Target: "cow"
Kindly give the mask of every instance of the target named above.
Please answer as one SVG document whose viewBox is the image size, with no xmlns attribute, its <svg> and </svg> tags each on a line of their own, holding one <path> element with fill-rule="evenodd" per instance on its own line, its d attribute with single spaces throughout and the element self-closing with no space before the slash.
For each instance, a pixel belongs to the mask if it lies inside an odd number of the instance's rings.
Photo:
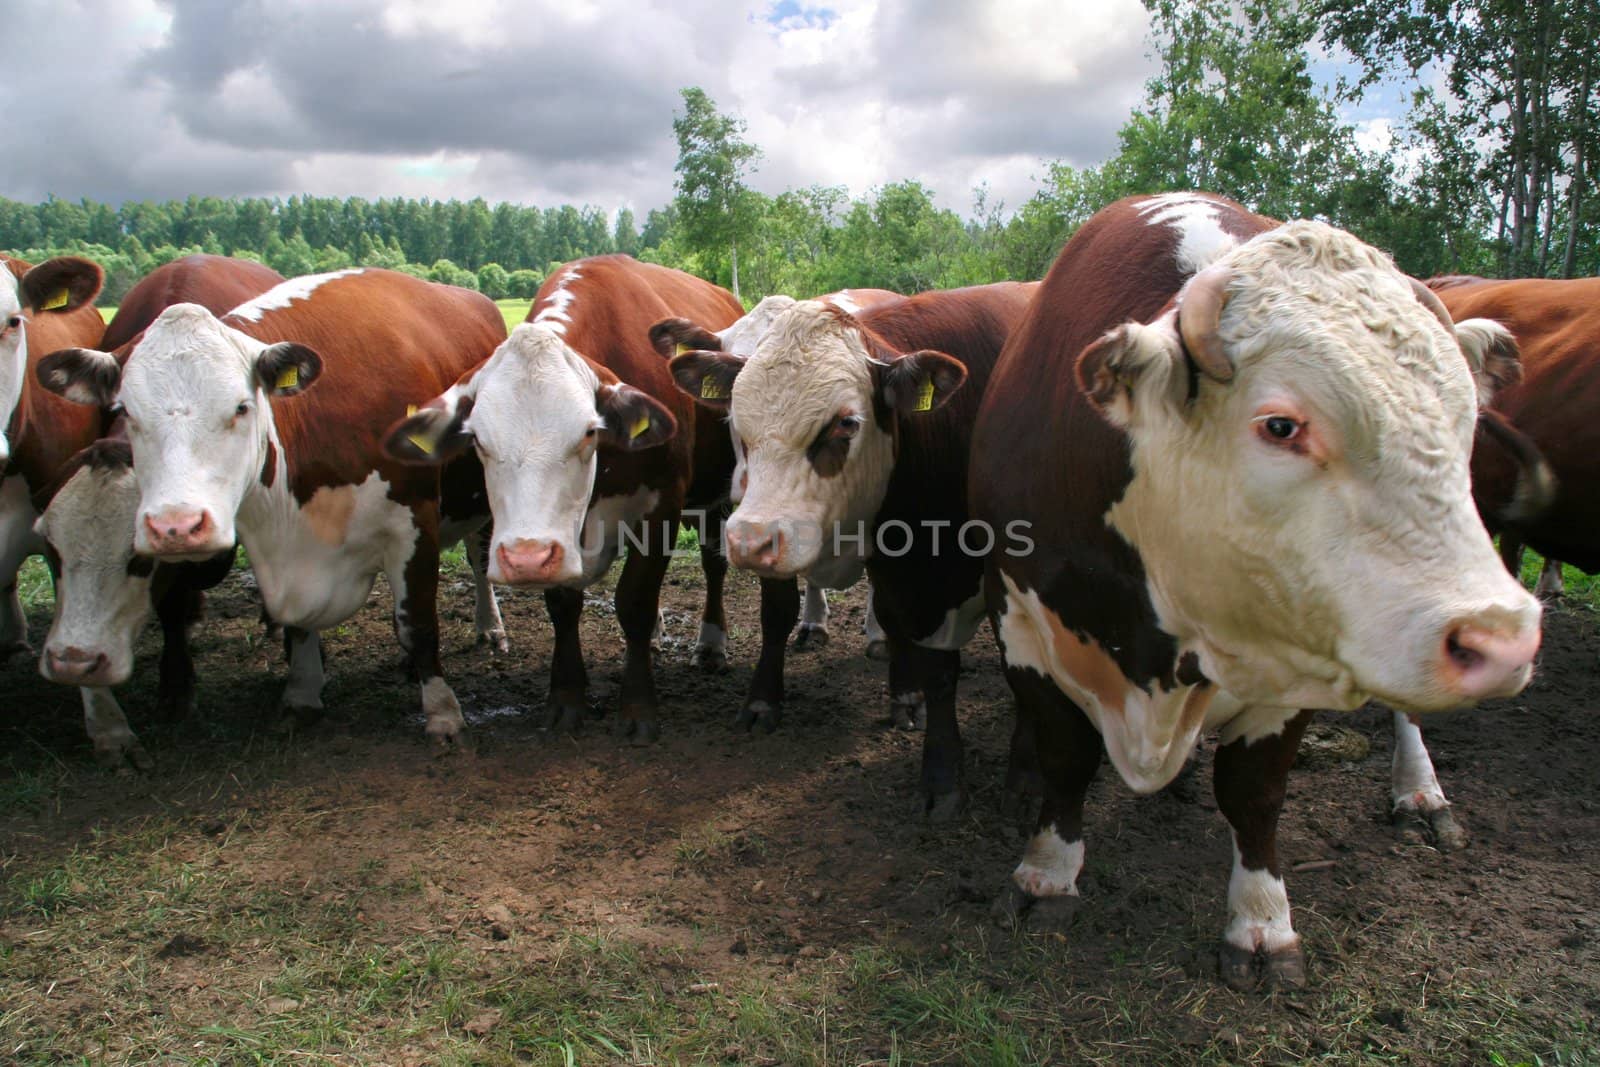
<svg viewBox="0 0 1600 1067">
<path fill-rule="evenodd" d="M 1274 844 L 1287 773 L 1313 707 L 1350 710 L 1373 696 L 1408 712 L 1438 711 L 1517 692 L 1528 683 L 1540 638 L 1540 604 L 1504 572 L 1471 502 L 1468 465 L 1487 347 L 1510 340 L 1490 322 L 1455 324 L 1430 292 L 1351 235 L 1319 222 L 1278 223 L 1212 194 L 1179 193 L 1123 199 L 1094 215 L 1066 244 L 997 365 L 974 432 L 969 484 L 974 517 L 992 526 L 1025 525 L 1033 550 L 990 553 L 985 581 L 989 610 L 1019 714 L 1013 756 L 1034 759 L 1045 797 L 1024 855 L 995 906 L 1005 921 L 1053 922 L 1071 910 L 1084 857 L 1082 802 L 1104 753 L 1136 793 L 1158 791 L 1183 769 L 1202 730 L 1221 731 L 1213 766 L 1216 801 L 1233 832 L 1234 856 L 1219 961 L 1222 978 L 1234 988 L 1304 984 L 1305 967 Z"/>
<path fill-rule="evenodd" d="M 669 359 L 687 351 L 716 351 L 748 358 L 781 313 L 797 303 L 791 296 L 768 295 L 739 320 L 721 330 L 711 331 L 685 317 L 665 319 L 650 327 L 651 342 L 662 356 Z M 785 647 L 789 637 L 786 613 L 771 610 L 770 602 L 762 614 L 762 648 L 745 702 L 735 721 L 746 730 L 759 726 L 766 732 L 774 731 L 781 720 Z M 796 652 L 828 643 L 828 606 L 824 587 L 808 581 L 794 646 Z M 845 289 L 815 299 L 852 314 L 904 300 L 903 295 L 882 289 Z M 736 506 L 742 498 L 746 482 L 746 460 L 740 438 L 731 437 L 735 460 L 729 487 L 729 502 Z M 865 623 L 869 642 L 868 655 L 884 659 L 883 636 L 872 609 L 870 588 Z M 714 645 L 719 649 L 726 636 L 720 630 L 702 634 L 701 649 Z M 763 591 L 778 589 L 778 579 L 769 579 Z"/>
<path fill-rule="evenodd" d="M 922 810 L 933 822 L 951 819 L 965 804 L 963 762 L 954 702 L 960 650 L 982 620 L 982 542 L 966 544 L 966 469 L 972 420 L 1003 342 L 1022 317 L 1036 283 L 1012 283 L 925 293 L 854 315 L 820 301 L 800 301 L 778 315 L 749 358 L 709 349 L 682 353 L 670 362 L 679 387 L 704 406 L 725 412 L 745 450 L 747 481 L 724 534 L 731 562 L 771 580 L 804 576 L 825 587 L 847 587 L 865 571 L 872 581 L 877 615 L 889 642 L 893 720 L 903 725 L 925 725 L 922 777 Z"/>
<path fill-rule="evenodd" d="M 726 495 L 732 454 L 726 431 L 675 390 L 666 366 L 649 345 L 648 326 L 665 316 L 689 316 L 718 328 L 737 319 L 743 309 L 729 292 L 690 275 L 619 254 L 576 260 L 553 272 L 540 289 L 526 319 L 493 354 L 388 431 L 385 448 L 400 461 L 427 465 L 474 452 L 482 461 L 494 532 L 487 573 L 493 582 L 542 590 L 555 633 L 546 726 L 571 732 L 580 726 L 587 707 L 587 677 L 578 634 L 584 589 L 606 573 L 625 542 L 631 546 L 615 590 L 615 611 L 625 639 L 624 672 L 614 733 L 644 744 L 660 738 L 651 644 L 659 623 L 660 590 L 685 506 L 709 507 Z M 710 523 L 701 540 L 708 595 L 701 628 L 701 656 L 721 650 L 709 637 L 726 633 L 721 600 L 726 565 L 717 546 L 716 525 Z"/>
<path fill-rule="evenodd" d="M 71 399 L 124 414 L 139 501 L 132 537 L 136 554 L 164 561 L 204 560 L 240 541 L 246 549 L 269 617 L 283 624 L 291 660 L 278 723 L 291 726 L 321 715 L 324 676 L 319 631 L 338 624 L 363 606 L 379 572 L 385 573 L 394 597 L 394 628 L 419 684 L 428 737 L 444 748 L 461 741 L 465 720 L 439 665 L 436 598 L 440 544 L 468 535 L 468 558 L 482 562 L 482 547 L 469 537 L 487 520 L 480 471 L 468 462 L 441 472 L 393 462 L 381 449 L 384 431 L 410 407 L 436 395 L 493 350 L 505 331 L 494 303 L 479 294 L 385 270 L 355 269 L 291 279 L 219 317 L 195 303 L 170 306 L 117 357 L 78 349 L 53 353 L 37 367 L 40 384 Z M 499 625 L 479 612 L 480 634 Z"/>
<path fill-rule="evenodd" d="M 92 302 L 104 282 L 100 266 L 80 257 L 57 257 L 35 266 L 10 256 L 0 258 L 0 371 L 0 521 L 0 662 L 16 653 L 31 652 L 17 588 L 17 575 L 23 561 L 40 550 L 31 530 L 36 516 L 31 505 L 31 493 L 48 482 L 61 463 L 94 438 L 101 421 L 96 413 L 66 403 L 28 384 L 38 358 L 62 347 L 92 347 L 101 343 L 105 324 Z"/>
<path fill-rule="evenodd" d="M 200 616 L 204 592 L 228 574 L 234 554 L 232 546 L 205 563 L 157 564 L 132 557 L 132 533 L 137 497 L 125 435 L 118 428 L 98 442 L 79 418 L 62 423 L 49 450 L 53 455 L 74 444 L 83 448 L 32 493 L 35 536 L 50 565 L 55 584 L 55 619 L 38 668 L 47 679 L 80 686 L 86 729 L 98 761 L 107 766 L 147 770 L 153 763 L 129 726 L 109 687 L 124 680 L 131 668 L 133 638 L 154 604 L 164 633 L 156 707 L 169 719 L 183 718 L 193 709 L 195 676 L 188 648 L 188 626 Z M 167 305 L 191 301 L 219 314 L 285 280 L 274 271 L 247 260 L 196 255 L 158 267 L 130 290 L 99 344 L 106 351 L 117 351 L 144 330 Z M 106 641 L 101 630 L 127 627 L 124 641 Z M 76 417 L 86 410 L 51 396 L 55 404 Z"/>
</svg>

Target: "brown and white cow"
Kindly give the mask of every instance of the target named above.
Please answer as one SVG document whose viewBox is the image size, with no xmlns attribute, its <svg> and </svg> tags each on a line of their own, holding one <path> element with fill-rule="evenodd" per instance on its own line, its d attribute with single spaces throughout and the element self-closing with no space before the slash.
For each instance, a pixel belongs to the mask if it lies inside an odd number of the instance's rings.
<svg viewBox="0 0 1600 1067">
<path fill-rule="evenodd" d="M 784 689 L 783 675 L 786 647 L 793 622 L 784 610 L 774 610 L 774 598 L 787 602 L 795 579 L 763 579 L 762 647 L 745 702 L 735 723 L 747 729 L 757 726 L 770 733 L 780 723 Z M 798 301 L 786 295 L 767 296 L 739 320 L 720 330 L 712 331 L 686 318 L 665 319 L 651 326 L 650 338 L 659 353 L 667 359 L 691 351 L 713 351 L 749 358 L 779 315 Z M 828 643 L 828 604 L 823 586 L 807 581 L 794 650 L 819 647 Z M 852 314 L 904 300 L 903 295 L 882 289 L 845 289 L 815 299 Z M 733 435 L 734 465 L 729 482 L 728 501 L 735 507 L 741 502 L 747 480 L 746 459 L 741 439 Z M 697 654 L 704 658 L 719 657 L 725 662 L 726 631 L 710 623 L 702 627 Z M 869 641 L 869 654 L 886 659 L 883 634 L 875 616 L 870 588 L 864 625 Z"/>
<path fill-rule="evenodd" d="M 412 406 L 436 395 L 491 352 L 505 331 L 494 303 L 468 290 L 428 283 L 397 272 L 359 269 L 292 279 L 219 318 L 196 304 L 170 306 L 128 349 L 123 360 L 79 349 L 52 354 L 39 364 L 40 382 L 78 402 L 110 406 L 125 415 L 139 503 L 133 534 L 135 552 L 162 560 L 203 560 L 239 541 L 246 547 L 269 616 L 285 625 L 291 664 L 281 707 L 294 718 L 320 713 L 323 672 L 318 631 L 338 624 L 362 607 L 380 570 L 393 589 L 395 630 L 418 678 L 428 737 L 445 744 L 457 740 L 464 726 L 459 704 L 439 668 L 436 596 L 441 535 L 441 501 L 456 489 L 471 495 L 476 472 L 466 466 L 440 472 L 393 462 L 382 451 L 383 432 Z M 481 526 L 485 511 L 467 521 Z"/>
<path fill-rule="evenodd" d="M 1099 212 L 1067 243 L 998 364 L 974 434 L 970 486 L 974 516 L 992 525 L 1026 524 L 1034 549 L 988 557 L 988 600 L 1018 708 L 1021 745 L 1033 744 L 1045 796 L 1035 834 L 998 905 L 1003 914 L 1050 913 L 1075 896 L 1084 857 L 1082 801 L 1104 753 L 1136 792 L 1159 790 L 1182 769 L 1201 730 L 1220 730 L 1214 789 L 1236 845 L 1220 968 L 1230 985 L 1304 982 L 1304 967 L 1274 844 L 1288 769 L 1313 707 L 1350 709 L 1373 697 L 1410 712 L 1448 709 L 1523 688 L 1539 643 L 1539 604 L 1501 568 L 1472 504 L 1468 470 L 1486 337 L 1500 336 L 1489 323 L 1453 328 L 1447 312 L 1380 253 L 1334 227 L 1312 222 L 1275 223 L 1218 196 L 1183 193 L 1123 200 Z"/>
<path fill-rule="evenodd" d="M 708 504 L 725 495 L 732 456 L 726 434 L 675 389 L 666 366 L 649 345 L 649 324 L 667 316 L 687 316 L 722 327 L 743 311 L 731 293 L 689 274 L 615 254 L 569 262 L 546 279 L 525 321 L 488 359 L 392 428 L 386 439 L 390 453 L 410 463 L 431 463 L 472 451 L 481 459 L 495 527 L 488 576 L 495 582 L 542 590 L 555 631 L 549 697 L 549 726 L 572 730 L 580 726 L 587 704 L 587 679 L 578 632 L 584 589 L 604 575 L 626 541 L 630 548 L 614 596 L 626 647 L 617 734 L 648 742 L 660 736 L 650 643 L 659 621 L 659 592 L 685 505 Z M 705 537 L 702 554 L 708 588 L 705 625 L 723 629 L 721 590 L 726 564 Z"/>
<path fill-rule="evenodd" d="M 14 653 L 29 651 L 25 621 L 18 598 L 17 575 L 24 560 L 42 550 L 31 530 L 35 517 L 30 495 L 48 482 L 62 462 L 94 439 L 101 423 L 99 414 L 65 402 L 30 384 L 38 358 L 60 347 L 97 347 L 104 333 L 104 321 L 91 303 L 103 284 L 101 267 L 79 257 L 58 257 L 36 266 L 0 254 L 0 359 L 0 662 Z"/>
<path fill-rule="evenodd" d="M 926 718 L 922 778 L 925 811 L 936 820 L 953 816 L 964 803 L 961 743 L 954 711 L 960 650 L 982 619 L 982 554 L 993 546 L 968 538 L 965 480 L 971 427 L 992 366 L 1037 285 L 1000 284 L 923 294 L 853 315 L 819 301 L 800 301 L 779 315 L 748 358 L 709 350 L 679 354 L 671 363 L 678 385 L 703 405 L 728 412 L 732 429 L 745 448 L 747 478 L 741 501 L 726 525 L 730 561 L 766 577 L 787 579 L 802 575 L 827 587 L 847 587 L 865 570 L 872 580 L 878 617 L 890 645 L 891 687 L 898 718 Z M 925 698 L 925 712 L 915 710 L 917 693 Z"/>
<path fill-rule="evenodd" d="M 132 555 L 132 534 L 138 497 L 125 435 L 116 427 L 109 437 L 88 443 L 33 494 L 34 530 L 50 565 L 55 587 L 55 618 L 40 661 L 40 673 L 53 681 L 80 686 L 86 731 L 102 764 L 120 766 L 125 760 L 142 770 L 152 764 L 109 688 L 126 680 L 132 664 L 132 642 L 154 605 L 164 633 L 160 662 L 157 707 L 169 720 L 186 716 L 193 709 L 195 676 L 188 646 L 188 627 L 200 616 L 204 590 L 214 586 L 230 570 L 234 553 L 231 547 L 205 563 L 158 564 Z M 285 280 L 278 273 L 253 262 L 218 256 L 192 256 L 159 267 L 129 291 L 100 345 L 113 352 L 144 330 L 167 305 L 191 301 L 219 314 Z M 71 434 L 91 435 L 78 418 L 58 427 L 50 452 L 72 443 Z M 87 409 L 56 398 L 32 383 L 27 386 L 77 416 Z M 114 347 L 107 338 L 125 337 Z"/>
</svg>

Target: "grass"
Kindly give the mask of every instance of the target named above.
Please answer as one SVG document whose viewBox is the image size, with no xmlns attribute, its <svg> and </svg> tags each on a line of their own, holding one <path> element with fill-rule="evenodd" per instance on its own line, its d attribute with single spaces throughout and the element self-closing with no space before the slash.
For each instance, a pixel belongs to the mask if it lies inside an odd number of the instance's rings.
<svg viewBox="0 0 1600 1067">
<path fill-rule="evenodd" d="M 509 298 L 495 301 L 496 305 L 500 310 L 505 321 L 506 327 L 508 333 L 516 326 L 524 321 L 531 306 L 531 301 L 519 298 Z"/>
</svg>

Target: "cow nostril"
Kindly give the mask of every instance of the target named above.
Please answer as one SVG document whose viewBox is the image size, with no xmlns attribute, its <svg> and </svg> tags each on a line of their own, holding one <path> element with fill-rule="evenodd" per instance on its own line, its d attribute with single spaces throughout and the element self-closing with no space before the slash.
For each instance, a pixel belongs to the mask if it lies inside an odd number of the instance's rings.
<svg viewBox="0 0 1600 1067">
<path fill-rule="evenodd" d="M 1485 659 L 1481 652 L 1462 643 L 1461 638 L 1461 630 L 1451 632 L 1447 637 L 1446 646 L 1448 655 L 1455 666 L 1463 671 L 1469 671 L 1481 665 Z"/>
</svg>

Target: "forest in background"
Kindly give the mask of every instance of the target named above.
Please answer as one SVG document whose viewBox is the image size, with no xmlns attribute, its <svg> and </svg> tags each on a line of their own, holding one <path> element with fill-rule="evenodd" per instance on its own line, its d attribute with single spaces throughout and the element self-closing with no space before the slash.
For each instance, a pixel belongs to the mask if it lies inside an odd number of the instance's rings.
<svg viewBox="0 0 1600 1067">
<path fill-rule="evenodd" d="M 288 277 L 360 265 L 387 267 L 482 291 L 494 298 L 529 298 L 552 269 L 568 259 L 615 251 L 681 268 L 733 287 L 747 303 L 773 292 L 808 294 L 861 285 L 905 292 L 1042 276 L 1066 239 L 1094 211 L 1122 195 L 1201 188 L 1230 195 L 1265 215 L 1326 219 L 1387 250 L 1411 274 L 1473 273 L 1495 276 L 1583 276 L 1600 274 L 1600 213 L 1593 177 L 1600 137 L 1594 90 L 1594 42 L 1600 38 L 1600 4 L 1576 0 L 1145 0 L 1152 16 L 1151 50 L 1161 63 L 1107 161 L 1088 168 L 1041 160 L 1038 190 L 1018 207 L 998 203 L 981 187 L 963 213 L 944 206 L 918 181 L 891 182 L 853 198 L 841 187 L 814 186 L 769 196 L 748 187 L 762 157 L 738 118 L 721 113 L 703 90 L 687 88 L 673 129 L 679 145 L 677 196 L 639 220 L 631 209 L 394 198 L 223 199 L 209 196 L 113 204 L 54 198 L 32 205 L 0 198 L 0 246 L 32 261 L 67 252 L 87 255 L 107 267 L 106 303 L 113 303 L 153 267 L 196 250 L 258 258 Z M 1362 136 L 1346 116 L 1375 93 L 1404 94 L 1409 108 L 1384 144 Z"/>
</svg>

